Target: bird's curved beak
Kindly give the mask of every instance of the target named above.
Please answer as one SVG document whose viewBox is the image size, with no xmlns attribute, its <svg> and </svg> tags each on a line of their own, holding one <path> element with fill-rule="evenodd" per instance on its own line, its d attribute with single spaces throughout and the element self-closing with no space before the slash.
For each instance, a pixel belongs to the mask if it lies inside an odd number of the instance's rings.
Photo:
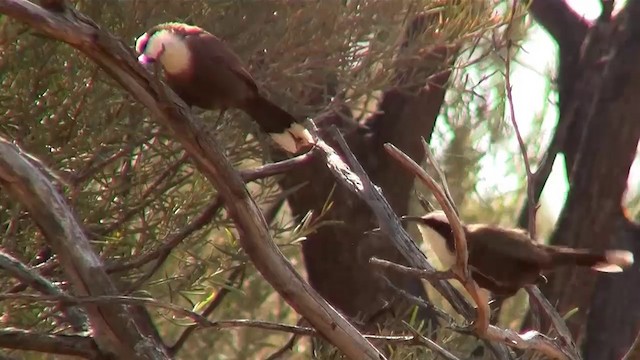
<svg viewBox="0 0 640 360">
<path fill-rule="evenodd" d="M 154 60 L 148 57 L 144 54 L 141 54 L 138 58 L 138 62 L 146 68 L 150 68 L 151 66 L 154 62 Z"/>
</svg>

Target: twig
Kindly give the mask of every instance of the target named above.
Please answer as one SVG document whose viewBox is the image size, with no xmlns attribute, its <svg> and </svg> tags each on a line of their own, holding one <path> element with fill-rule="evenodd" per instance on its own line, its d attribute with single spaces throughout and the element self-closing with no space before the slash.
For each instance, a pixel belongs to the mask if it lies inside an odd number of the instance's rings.
<svg viewBox="0 0 640 360">
<path fill-rule="evenodd" d="M 215 309 L 219 307 L 223 300 L 230 291 L 229 287 L 235 286 L 234 283 L 245 271 L 245 266 L 243 265 L 238 267 L 230 274 L 225 282 L 225 286 L 221 288 L 212 301 L 201 314 L 204 317 L 209 316 Z M 185 329 L 182 333 L 174 344 L 175 345 L 170 346 L 168 350 L 171 356 L 175 356 L 182 347 L 191 334 L 197 329 L 197 325 L 192 325 Z M 243 281 L 239 281 L 238 288 Z"/>
<path fill-rule="evenodd" d="M 538 192 L 536 188 L 539 182 L 542 183 L 538 177 L 546 174 L 532 173 L 526 146 L 520 132 L 516 118 L 512 92 L 512 87 L 510 74 L 511 70 L 511 51 L 512 43 L 510 38 L 510 34 L 517 8 L 517 1 L 513 0 L 510 15 L 505 33 L 507 41 L 505 64 L 505 79 L 506 93 L 510 111 L 510 116 L 523 159 L 527 180 L 528 222 L 528 227 L 529 235 L 532 239 L 536 239 L 536 215 L 538 204 Z M 552 306 L 535 285 L 526 286 L 526 290 L 530 296 L 530 302 L 535 301 L 538 306 L 544 311 L 551 320 L 554 327 L 562 339 L 566 347 L 571 351 L 573 356 L 579 357 L 579 352 L 573 341 L 569 330 L 554 307 Z M 545 165 L 551 168 L 553 161 L 557 152 L 554 148 L 553 139 L 549 149 L 549 160 L 545 159 Z M 566 126 L 557 129 L 558 139 L 562 139 L 566 130 Z"/>
<path fill-rule="evenodd" d="M 418 331 L 409 324 L 407 322 L 403 321 L 407 329 L 429 349 L 434 352 L 438 354 L 447 360 L 460 360 L 460 359 L 447 350 L 442 347 L 438 344 L 432 340 L 424 336 Z"/>
<path fill-rule="evenodd" d="M 292 334 L 288 341 L 276 351 L 267 357 L 265 360 L 275 360 L 280 358 L 289 351 L 293 350 L 293 347 L 299 338 L 299 334 Z M 301 327 L 305 322 L 304 318 L 300 318 L 296 325 Z"/>
<path fill-rule="evenodd" d="M 456 259 L 456 264 L 452 267 L 452 271 L 457 275 L 457 278 L 474 300 L 477 306 L 476 319 L 475 326 L 480 336 L 484 333 L 489 323 L 490 311 L 487 297 L 482 295 L 478 286 L 471 276 L 467 265 L 468 255 L 466 239 L 464 231 L 453 205 L 449 201 L 441 187 L 414 161 L 401 151 L 391 144 L 384 144 L 385 148 L 390 155 L 399 162 L 399 164 L 412 173 L 430 189 L 450 222 L 455 241 Z"/>
<path fill-rule="evenodd" d="M 331 130 L 347 160 L 353 165 L 354 172 L 342 161 L 332 148 L 321 142 L 317 144 L 316 150 L 325 156 L 327 165 L 337 179 L 369 205 L 377 219 L 381 231 L 385 233 L 408 262 L 411 267 L 432 271 L 436 271 L 405 230 L 389 204 L 376 186 L 371 181 L 351 151 L 342 136 L 334 126 Z M 437 281 L 432 283 L 435 289 L 447 299 L 457 312 L 461 314 L 468 320 L 472 317 L 473 311 L 467 300 L 454 288 L 447 281 Z M 488 344 L 493 351 L 497 353 L 499 358 L 510 358 L 508 349 L 501 342 L 497 344 Z M 486 306 L 488 315 L 488 305 L 485 299 Z"/>
<path fill-rule="evenodd" d="M 580 358 L 580 353 L 565 322 L 557 311 L 541 292 L 537 286 L 533 285 L 530 285 L 525 288 L 529 295 L 530 301 L 534 300 L 539 307 L 543 310 L 551 320 L 554 328 L 562 340 L 563 345 L 569 348 L 574 353 L 576 357 Z"/>
<path fill-rule="evenodd" d="M 379 274 L 379 278 L 384 282 L 386 286 L 390 288 L 399 294 L 410 302 L 416 305 L 433 311 L 438 316 L 442 319 L 446 321 L 448 326 L 453 329 L 461 329 L 468 328 L 465 326 L 460 326 L 456 325 L 454 318 L 444 311 L 431 303 L 419 297 L 415 296 L 400 288 L 393 284 L 387 277 L 382 274 Z"/>
<path fill-rule="evenodd" d="M 52 274 L 59 267 L 57 262 L 56 262 L 51 259 L 47 261 L 39 264 L 33 267 L 31 270 L 38 273 L 38 275 L 43 277 Z M 24 291 L 29 285 L 23 282 L 17 284 L 9 289 L 8 292 L 13 293 Z"/>
<path fill-rule="evenodd" d="M 252 169 L 241 170 L 240 175 L 245 182 L 249 182 L 268 177 L 284 173 L 290 170 L 308 162 L 314 158 L 314 151 L 308 151 L 308 152 L 292 158 L 273 163 L 265 164 Z"/>
<path fill-rule="evenodd" d="M 332 125 L 331 132 L 333 136 L 337 141 L 342 151 L 354 170 L 352 171 L 346 163 L 341 160 L 339 156 L 332 148 L 325 144 L 322 144 L 318 147 L 326 158 L 327 165 L 336 178 L 366 202 L 372 209 L 378 219 L 380 229 L 386 234 L 392 237 L 395 245 L 401 253 L 413 267 L 434 271 L 434 269 L 429 263 L 425 256 L 404 229 L 402 225 L 386 200 L 382 195 L 376 186 L 372 184 L 366 173 L 350 150 L 344 139 L 335 126 Z M 396 240 L 392 235 L 399 235 Z"/>
<path fill-rule="evenodd" d="M 420 269 L 409 267 L 386 260 L 373 257 L 369 259 L 369 262 L 382 268 L 391 269 L 398 272 L 405 274 L 410 275 L 431 281 L 442 280 L 446 280 L 455 278 L 455 274 L 450 271 L 433 271 Z"/>
<path fill-rule="evenodd" d="M 521 210 L 518 219 L 518 226 L 522 228 L 529 228 L 530 219 L 529 218 L 529 211 L 531 207 L 531 203 L 537 204 L 539 201 L 547 181 L 552 171 L 555 160 L 560 150 L 560 146 L 568 130 L 568 126 L 569 122 L 562 121 L 557 127 L 544 155 L 533 175 L 532 183 L 528 182 L 527 186 L 533 188 L 533 199 L 532 201 L 529 195 L 529 190 L 527 193 L 527 198 Z"/>
<path fill-rule="evenodd" d="M 449 189 L 445 174 L 438 162 L 436 160 L 430 148 L 430 146 L 426 139 L 422 138 L 422 142 L 426 157 L 426 158 L 431 164 L 435 170 L 437 174 L 441 184 L 443 188 L 443 191 L 448 200 L 450 204 L 455 205 L 453 198 Z M 459 215 L 457 207 L 452 206 L 457 215 Z"/>
<path fill-rule="evenodd" d="M 210 315 L 215 309 L 219 307 L 226 296 L 230 291 L 229 287 L 231 287 L 238 277 L 241 277 L 236 286 L 239 289 L 242 285 L 245 268 L 245 264 L 237 267 L 229 276 L 225 282 L 225 287 L 222 288 L 211 302 L 202 313 L 202 316 L 206 317 Z M 197 326 L 193 325 L 185 330 L 174 344 L 169 349 L 170 354 L 173 356 L 179 351 L 189 337 L 197 328 Z M 286 197 L 282 196 L 273 202 L 264 213 L 265 218 L 268 224 L 271 224 L 276 215 L 278 210 L 282 205 Z"/>
<path fill-rule="evenodd" d="M 331 127 L 330 131 L 337 140 L 342 151 L 355 170 L 352 171 L 349 167 L 332 148 L 320 140 L 316 145 L 316 151 L 325 158 L 325 163 L 336 179 L 363 200 L 370 207 L 377 219 L 380 229 L 392 242 L 411 267 L 432 271 L 436 271 L 406 231 L 388 202 L 382 194 L 379 188 L 374 185 L 347 145 L 343 137 L 335 127 Z M 456 310 L 466 318 L 472 316 L 473 310 L 466 299 L 446 281 L 439 281 L 432 284 L 452 305 Z"/>
<path fill-rule="evenodd" d="M 510 119 L 514 128 L 516 136 L 524 162 L 527 180 L 527 189 L 529 205 L 528 215 L 529 219 L 529 224 L 528 228 L 531 239 L 536 239 L 536 216 L 537 204 L 534 191 L 535 183 L 529 160 L 526 146 L 519 130 L 519 127 L 516 119 L 512 93 L 512 85 L 510 79 L 511 65 L 511 58 L 512 42 L 510 38 L 510 34 L 517 8 L 517 0 L 513 0 L 510 15 L 504 34 L 507 38 L 505 65 L 505 78 L 506 94 L 509 105 L 510 113 Z"/>
</svg>

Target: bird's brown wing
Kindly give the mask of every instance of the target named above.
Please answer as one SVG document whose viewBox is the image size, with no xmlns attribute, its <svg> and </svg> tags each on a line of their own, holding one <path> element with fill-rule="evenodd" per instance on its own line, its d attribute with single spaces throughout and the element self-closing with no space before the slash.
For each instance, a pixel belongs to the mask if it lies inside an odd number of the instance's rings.
<svg viewBox="0 0 640 360">
<path fill-rule="evenodd" d="M 469 264 L 474 267 L 483 275 L 494 282 L 498 288 L 507 288 L 516 289 L 525 285 L 537 282 L 540 276 L 541 266 L 549 262 L 550 258 L 547 252 L 530 239 L 526 233 L 517 230 L 501 229 L 510 232 L 508 236 L 490 227 L 479 225 L 467 227 L 474 235 L 469 242 Z"/>
<path fill-rule="evenodd" d="M 193 61 L 198 62 L 196 68 L 206 70 L 199 74 L 195 74 L 196 78 L 209 83 L 208 86 L 214 86 L 221 93 L 216 95 L 230 98 L 233 100 L 240 101 L 247 97 L 255 96 L 258 91 L 257 85 L 252 77 L 245 68 L 241 60 L 231 49 L 228 45 L 215 36 L 207 32 L 188 35 L 185 38 L 193 54 Z M 232 104 L 232 108 L 238 104 Z"/>
<path fill-rule="evenodd" d="M 548 254 L 534 241 L 529 236 L 526 232 L 516 229 L 501 229 L 502 234 L 493 228 L 483 225 L 471 225 L 467 227 L 474 233 L 474 237 L 481 240 L 468 245 L 471 247 L 479 248 L 485 246 L 490 247 L 493 253 L 499 252 L 501 258 L 507 258 L 528 263 L 543 263 L 548 261 Z M 503 232 L 509 232 L 509 237 L 504 236 Z"/>
</svg>

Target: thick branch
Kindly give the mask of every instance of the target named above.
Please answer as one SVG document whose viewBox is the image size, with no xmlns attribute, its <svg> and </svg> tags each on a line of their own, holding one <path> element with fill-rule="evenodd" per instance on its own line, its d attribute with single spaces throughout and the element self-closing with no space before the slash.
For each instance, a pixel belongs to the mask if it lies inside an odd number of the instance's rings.
<svg viewBox="0 0 640 360">
<path fill-rule="evenodd" d="M 262 275 L 289 304 L 304 317 L 330 341 L 351 358 L 366 359 L 380 359 L 385 357 L 370 343 L 345 319 L 307 284 L 283 255 L 274 243 L 262 214 L 245 187 L 241 178 L 224 156 L 220 147 L 200 123 L 194 119 L 184 103 L 170 90 L 147 72 L 137 63 L 131 50 L 109 34 L 102 30 L 92 21 L 74 11 L 68 11 L 64 17 L 47 12 L 33 4 L 23 0 L 1 0 L 0 11 L 30 25 L 47 36 L 69 43 L 94 61 L 123 87 L 150 110 L 154 118 L 171 131 L 175 139 L 183 145 L 199 169 L 216 188 L 223 199 L 231 217 L 238 227 L 240 244 Z"/>
<path fill-rule="evenodd" d="M 573 11 L 565 0 L 530 0 L 529 10 L 534 19 L 553 37 L 561 48 L 579 48 L 588 30 L 589 26 L 588 22 Z"/>
<path fill-rule="evenodd" d="M 30 351 L 34 351 L 52 354 L 77 356 L 90 359 L 107 359 L 108 357 L 103 356 L 97 347 L 93 339 L 89 337 L 69 335 L 59 335 L 41 334 L 19 329 L 0 329 L 0 347 L 3 348 Z"/>
</svg>

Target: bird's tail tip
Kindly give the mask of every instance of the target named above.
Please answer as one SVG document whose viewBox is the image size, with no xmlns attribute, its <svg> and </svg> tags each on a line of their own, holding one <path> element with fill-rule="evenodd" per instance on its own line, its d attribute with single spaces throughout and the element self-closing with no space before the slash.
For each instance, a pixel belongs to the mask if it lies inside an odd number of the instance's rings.
<svg viewBox="0 0 640 360">
<path fill-rule="evenodd" d="M 634 256 L 632 252 L 625 250 L 609 250 L 605 252 L 605 256 L 606 262 L 599 263 L 593 266 L 593 269 L 602 272 L 611 272 L 609 273 L 622 272 L 626 268 L 630 267 L 634 262 Z"/>
<path fill-rule="evenodd" d="M 298 123 L 293 123 L 286 130 L 281 133 L 271 133 L 270 136 L 278 145 L 288 152 L 294 154 L 304 149 L 309 148 L 315 144 L 315 141 L 309 131 L 302 125 Z"/>
</svg>

